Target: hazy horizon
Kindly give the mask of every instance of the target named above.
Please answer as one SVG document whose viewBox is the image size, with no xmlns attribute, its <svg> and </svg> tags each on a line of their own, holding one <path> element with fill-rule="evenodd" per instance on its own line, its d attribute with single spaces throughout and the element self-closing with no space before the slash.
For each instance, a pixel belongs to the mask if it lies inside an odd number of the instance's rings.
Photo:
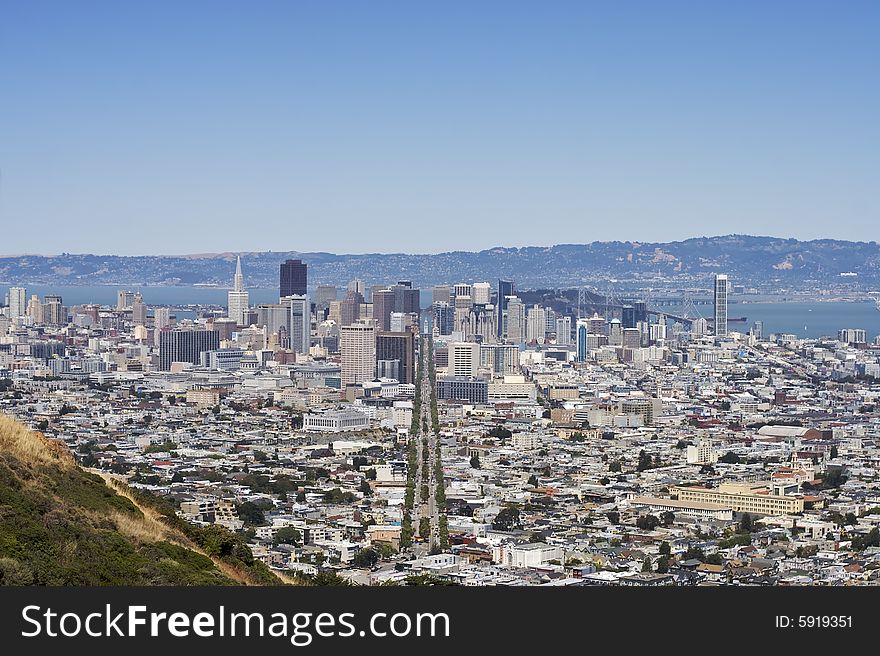
<svg viewBox="0 0 880 656">
<path fill-rule="evenodd" d="M 656 244 L 660 245 L 678 243 L 698 239 L 717 239 L 733 237 L 765 239 L 793 240 L 803 243 L 827 241 L 838 241 L 856 243 L 878 243 L 872 239 L 856 240 L 841 239 L 830 237 L 819 237 L 808 240 L 791 237 L 761 234 L 730 233 L 714 235 L 695 235 L 679 239 L 660 242 L 626 239 L 618 239 L 596 240 L 588 242 L 557 242 L 545 244 L 534 243 L 519 245 L 495 245 L 487 248 L 473 249 L 456 249 L 436 251 L 405 251 L 401 250 L 350 252 L 345 252 L 322 249 L 303 251 L 271 249 L 225 250 L 195 253 L 146 252 L 142 253 L 123 253 L 77 252 L 68 251 L 56 253 L 40 253 L 36 252 L 6 253 L 0 252 L 0 258 L 29 257 L 43 257 L 50 258 L 68 256 L 161 257 L 186 257 L 196 259 L 234 256 L 239 255 L 275 253 L 322 254 L 342 256 L 389 255 L 429 256 L 457 252 L 476 253 L 502 249 L 548 248 L 573 245 L 584 245 L 608 243 Z"/>
</svg>

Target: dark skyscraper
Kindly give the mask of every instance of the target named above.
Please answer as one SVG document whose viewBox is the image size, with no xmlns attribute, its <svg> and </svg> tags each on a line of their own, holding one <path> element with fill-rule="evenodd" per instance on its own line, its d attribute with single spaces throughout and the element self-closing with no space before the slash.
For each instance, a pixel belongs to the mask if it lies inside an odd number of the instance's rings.
<svg viewBox="0 0 880 656">
<path fill-rule="evenodd" d="M 498 292 L 496 316 L 497 320 L 497 336 L 500 337 L 504 335 L 504 324 L 505 314 L 507 310 L 507 297 L 514 295 L 514 285 L 512 281 L 498 279 Z"/>
<path fill-rule="evenodd" d="M 648 315 L 646 307 L 646 303 L 643 301 L 639 301 L 634 303 L 635 317 L 635 322 L 648 322 Z"/>
<path fill-rule="evenodd" d="M 307 294 L 307 265 L 297 258 L 296 260 L 288 260 L 280 265 L 280 297 L 298 295 L 302 296 Z"/>
<path fill-rule="evenodd" d="M 399 361 L 398 369 L 401 383 L 410 384 L 415 383 L 415 337 L 413 331 L 408 329 L 404 332 L 395 332 L 379 331 L 376 335 L 376 360 L 393 361 Z"/>
<path fill-rule="evenodd" d="M 438 301 L 433 303 L 433 324 L 438 330 L 438 335 L 450 335 L 454 329 L 454 307 L 446 302 Z"/>
</svg>

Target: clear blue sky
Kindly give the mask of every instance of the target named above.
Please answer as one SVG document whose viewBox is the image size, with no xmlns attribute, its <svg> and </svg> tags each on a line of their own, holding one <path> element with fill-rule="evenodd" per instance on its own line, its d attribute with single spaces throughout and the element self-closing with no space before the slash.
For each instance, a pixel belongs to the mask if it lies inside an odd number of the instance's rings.
<svg viewBox="0 0 880 656">
<path fill-rule="evenodd" d="M 810 238 L 880 239 L 880 2 L 670 2 L 364 2 L 174 1 L 129 2 L 0 0 L 0 253 L 192 253 L 237 250 L 409 251 L 420 252 L 616 239 L 663 240 L 734 232 Z"/>
</svg>

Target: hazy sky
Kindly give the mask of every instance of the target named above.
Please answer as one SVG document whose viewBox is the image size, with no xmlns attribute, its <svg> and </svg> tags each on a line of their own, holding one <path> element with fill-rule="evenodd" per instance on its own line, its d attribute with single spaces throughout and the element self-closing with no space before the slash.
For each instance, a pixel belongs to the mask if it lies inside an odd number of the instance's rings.
<svg viewBox="0 0 880 656">
<path fill-rule="evenodd" d="M 615 239 L 664 240 L 735 232 L 811 238 L 880 239 L 880 2 L 670 2 L 363 2 L 174 1 L 127 2 L 0 0 L 0 253 L 190 253 L 233 250 L 436 251 Z"/>
</svg>

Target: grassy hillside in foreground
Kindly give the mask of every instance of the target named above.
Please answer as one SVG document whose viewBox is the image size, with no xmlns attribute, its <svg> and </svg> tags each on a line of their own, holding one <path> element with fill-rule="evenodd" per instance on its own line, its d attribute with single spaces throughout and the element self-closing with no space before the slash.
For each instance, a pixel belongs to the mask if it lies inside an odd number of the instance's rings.
<svg viewBox="0 0 880 656">
<path fill-rule="evenodd" d="M 120 484 L 108 485 L 101 477 L 82 470 L 65 447 L 0 414 L 0 585 L 204 585 L 275 584 L 281 583 L 262 563 L 255 561 L 248 547 L 235 535 L 219 527 L 202 528 L 191 526 L 162 507 L 161 500 L 134 493 Z"/>
</svg>

